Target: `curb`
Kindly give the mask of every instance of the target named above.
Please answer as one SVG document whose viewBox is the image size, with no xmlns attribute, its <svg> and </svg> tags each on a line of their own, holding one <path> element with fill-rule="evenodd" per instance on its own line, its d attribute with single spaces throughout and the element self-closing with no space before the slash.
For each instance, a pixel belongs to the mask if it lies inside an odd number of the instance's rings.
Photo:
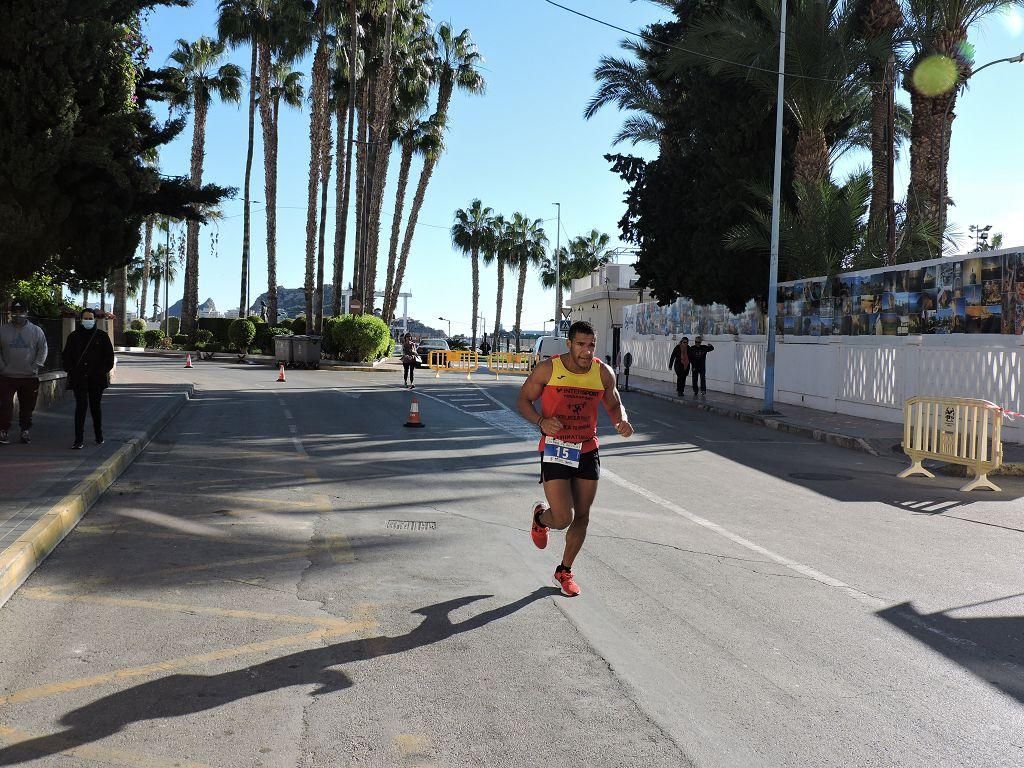
<svg viewBox="0 0 1024 768">
<path fill-rule="evenodd" d="M 746 423 L 754 424 L 789 434 L 801 436 L 847 449 L 859 451 L 875 456 L 881 455 L 866 439 L 781 421 L 772 417 L 738 410 L 710 403 L 693 400 L 686 400 L 642 389 L 633 388 L 626 391 L 687 407 L 696 409 L 716 415 L 731 418 Z"/>
<path fill-rule="evenodd" d="M 79 483 L 12 544 L 0 553 L 0 607 L 5 603 L 76 525 L 104 492 L 177 414 L 194 394 L 194 388 L 190 386 L 147 429 L 144 435 L 129 440 L 87 477 Z"/>
</svg>

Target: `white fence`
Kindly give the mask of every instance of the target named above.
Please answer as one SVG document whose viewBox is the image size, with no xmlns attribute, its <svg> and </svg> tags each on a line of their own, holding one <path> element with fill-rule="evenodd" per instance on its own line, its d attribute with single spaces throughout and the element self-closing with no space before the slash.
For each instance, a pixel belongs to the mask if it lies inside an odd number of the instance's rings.
<svg viewBox="0 0 1024 768">
<path fill-rule="evenodd" d="M 779 337 L 776 358 L 776 401 L 861 417 L 900 423 L 904 401 L 920 395 L 975 398 L 991 401 L 1011 411 L 1024 412 L 1024 337 L 988 334 L 953 334 L 900 337 L 879 336 Z M 706 336 L 704 341 L 716 347 L 707 357 L 708 389 L 762 399 L 766 342 L 763 336 Z M 631 376 L 674 382 L 668 361 L 679 336 L 634 336 L 627 333 L 621 352 L 633 354 Z M 1024 443 L 1024 423 L 1005 422 L 1004 440 Z"/>
</svg>

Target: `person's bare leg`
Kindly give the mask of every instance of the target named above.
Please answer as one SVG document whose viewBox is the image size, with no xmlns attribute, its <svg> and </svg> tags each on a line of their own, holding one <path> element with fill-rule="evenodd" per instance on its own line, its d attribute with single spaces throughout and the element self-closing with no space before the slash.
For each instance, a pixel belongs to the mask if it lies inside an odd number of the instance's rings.
<svg viewBox="0 0 1024 768">
<path fill-rule="evenodd" d="M 543 484 L 548 506 L 538 517 L 540 523 L 545 526 L 561 530 L 567 528 L 573 520 L 573 491 L 569 479 L 561 479 L 559 480 L 548 480 Z"/>
<path fill-rule="evenodd" d="M 570 568 L 582 547 L 586 536 L 591 506 L 595 500 L 599 481 L 574 478 L 572 482 L 572 497 L 574 512 L 574 516 L 565 536 L 565 547 L 562 564 Z"/>
</svg>

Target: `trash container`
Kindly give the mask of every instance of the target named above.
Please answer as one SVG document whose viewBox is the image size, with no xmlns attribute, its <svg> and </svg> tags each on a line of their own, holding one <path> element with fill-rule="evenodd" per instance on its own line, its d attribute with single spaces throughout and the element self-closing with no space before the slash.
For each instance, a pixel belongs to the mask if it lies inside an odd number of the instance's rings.
<svg viewBox="0 0 1024 768">
<path fill-rule="evenodd" d="M 283 336 L 274 336 L 274 344 L 276 364 L 281 365 L 292 366 L 295 362 L 293 339 L 297 337 L 281 335 Z"/>
<path fill-rule="evenodd" d="M 299 335 L 291 337 L 293 341 L 292 351 L 293 357 L 293 362 L 295 366 L 303 366 L 307 368 L 318 368 L 321 357 L 321 336 Z"/>
</svg>

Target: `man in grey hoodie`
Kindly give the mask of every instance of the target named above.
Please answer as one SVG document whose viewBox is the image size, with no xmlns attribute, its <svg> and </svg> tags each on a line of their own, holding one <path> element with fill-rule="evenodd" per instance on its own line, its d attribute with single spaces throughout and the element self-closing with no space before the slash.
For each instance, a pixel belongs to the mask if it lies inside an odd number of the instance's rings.
<svg viewBox="0 0 1024 768">
<path fill-rule="evenodd" d="M 0 444 L 10 443 L 9 434 L 13 411 L 13 397 L 17 395 L 19 406 L 20 438 L 22 443 L 30 443 L 29 431 L 32 425 L 32 415 L 36 405 L 40 383 L 38 374 L 48 356 L 48 349 L 44 333 L 42 329 L 28 321 L 27 307 L 21 300 L 14 300 L 10 306 L 11 323 L 0 326 Z"/>
</svg>

